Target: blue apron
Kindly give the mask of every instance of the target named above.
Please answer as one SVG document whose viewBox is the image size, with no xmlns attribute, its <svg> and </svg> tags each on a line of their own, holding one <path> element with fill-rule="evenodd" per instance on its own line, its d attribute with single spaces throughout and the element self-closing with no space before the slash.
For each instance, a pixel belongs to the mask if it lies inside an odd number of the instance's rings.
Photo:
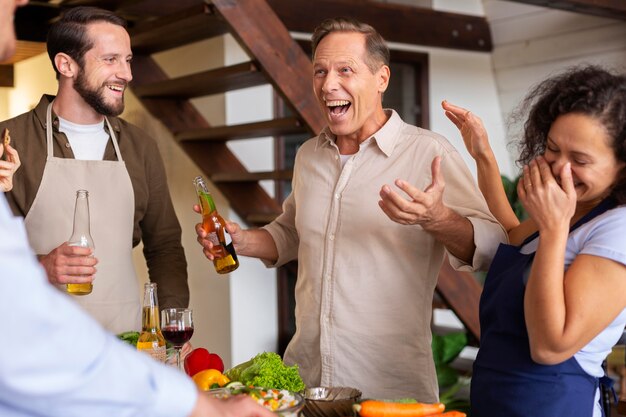
<svg viewBox="0 0 626 417">
<path fill-rule="evenodd" d="M 529 273 L 535 253 L 525 254 L 519 252 L 522 246 L 538 236 L 537 232 L 518 247 L 502 244 L 498 249 L 486 278 L 480 302 L 480 318 L 481 334 L 480 347 L 474 366 L 471 384 L 471 405 L 472 417 L 566 417 L 592 417 L 595 397 L 599 382 L 598 378 L 587 374 L 573 357 L 557 365 L 540 365 L 531 359 L 529 341 L 525 323 L 524 310 L 525 275 Z M 615 206 L 614 200 L 606 199 L 571 227 L 570 232 L 586 222 Z"/>
</svg>

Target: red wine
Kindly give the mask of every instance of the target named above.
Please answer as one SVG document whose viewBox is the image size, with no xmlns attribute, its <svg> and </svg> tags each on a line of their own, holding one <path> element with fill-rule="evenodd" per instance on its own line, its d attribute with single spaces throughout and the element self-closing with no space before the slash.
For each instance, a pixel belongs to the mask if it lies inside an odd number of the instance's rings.
<svg viewBox="0 0 626 417">
<path fill-rule="evenodd" d="M 182 330 L 176 327 L 165 327 L 161 329 L 163 335 L 166 340 L 174 345 L 179 347 L 183 345 L 190 340 L 193 334 L 194 330 L 192 327 L 186 327 Z"/>
</svg>

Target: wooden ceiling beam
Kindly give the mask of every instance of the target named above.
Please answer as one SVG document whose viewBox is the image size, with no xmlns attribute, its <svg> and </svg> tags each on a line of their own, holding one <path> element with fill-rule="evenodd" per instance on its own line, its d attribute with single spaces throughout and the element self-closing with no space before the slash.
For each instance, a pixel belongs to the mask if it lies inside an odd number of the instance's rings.
<svg viewBox="0 0 626 417">
<path fill-rule="evenodd" d="M 540 0 L 509 0 L 515 2 L 567 11 L 607 18 L 626 20 L 626 1 L 622 0 Z"/>
<path fill-rule="evenodd" d="M 289 31 L 310 33 L 325 18 L 339 16 L 350 16 L 373 25 L 387 41 L 392 42 L 475 51 L 492 51 L 492 42 L 488 23 L 484 17 L 437 11 L 430 9 L 394 4 L 362 0 L 267 0 L 269 4 Z M 98 6 L 112 9 L 128 20 L 132 30 L 134 22 L 144 18 L 173 14 L 203 2 L 199 0 L 178 0 L 174 1 L 154 0 L 67 0 L 59 4 L 44 4 L 38 2 L 27 5 L 19 9 L 16 18 L 16 26 L 18 30 L 18 39 L 45 42 L 45 35 L 51 19 L 57 16 L 61 9 L 81 4 Z"/>
<path fill-rule="evenodd" d="M 13 65 L 0 65 L 0 87 L 14 87 L 14 70 Z"/>
<path fill-rule="evenodd" d="M 488 22 L 485 17 L 437 11 L 430 9 L 387 3 L 359 0 L 322 0 L 308 1 L 280 0 L 266 0 L 290 31 L 311 33 L 317 25 L 327 18 L 342 16 L 355 18 L 371 25 L 389 42 L 423 45 L 426 46 L 488 52 L 492 50 L 491 35 Z"/>
<path fill-rule="evenodd" d="M 51 23 L 59 14 L 61 10 L 59 5 L 40 2 L 33 2 L 33 3 L 16 9 L 15 16 L 15 30 L 17 39 L 22 41 L 39 42 L 45 42 L 48 30 Z"/>
</svg>

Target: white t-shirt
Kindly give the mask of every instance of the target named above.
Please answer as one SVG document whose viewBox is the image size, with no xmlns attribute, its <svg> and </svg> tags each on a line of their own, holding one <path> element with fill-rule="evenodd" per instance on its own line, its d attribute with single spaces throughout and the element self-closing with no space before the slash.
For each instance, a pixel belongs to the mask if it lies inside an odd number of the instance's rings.
<svg viewBox="0 0 626 417">
<path fill-rule="evenodd" d="M 73 151 L 75 159 L 84 160 L 102 160 L 109 136 L 104 129 L 104 120 L 99 123 L 87 125 L 76 124 L 59 117 L 59 130 L 66 135 Z"/>
</svg>

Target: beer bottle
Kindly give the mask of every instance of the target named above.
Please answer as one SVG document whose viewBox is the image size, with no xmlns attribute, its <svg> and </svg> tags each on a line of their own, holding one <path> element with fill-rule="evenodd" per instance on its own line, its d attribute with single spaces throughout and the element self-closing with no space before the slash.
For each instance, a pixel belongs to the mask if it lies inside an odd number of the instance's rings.
<svg viewBox="0 0 626 417">
<path fill-rule="evenodd" d="M 159 316 L 159 311 L 157 297 L 157 283 L 146 283 L 144 286 L 144 293 L 142 313 L 142 330 L 138 339 L 137 346 L 137 351 L 142 351 L 147 353 L 155 359 L 162 362 L 166 362 L 166 343 L 160 329 Z"/>
<path fill-rule="evenodd" d="M 203 178 L 200 175 L 193 180 L 202 212 L 203 220 L 202 227 L 207 233 L 207 237 L 213 245 L 212 252 L 214 258 L 213 262 L 217 273 L 223 274 L 231 272 L 238 268 L 239 264 L 230 235 L 225 229 L 225 222 L 216 209 L 215 204 Z"/>
<path fill-rule="evenodd" d="M 88 195 L 88 190 L 78 190 L 76 196 L 73 226 L 73 231 L 71 236 L 68 241 L 68 246 L 73 246 L 88 247 L 94 250 L 95 246 L 92 238 L 90 234 L 90 221 Z M 91 293 L 93 288 L 92 283 L 71 283 L 66 285 L 66 290 L 69 294 L 76 295 L 86 295 Z"/>
</svg>

